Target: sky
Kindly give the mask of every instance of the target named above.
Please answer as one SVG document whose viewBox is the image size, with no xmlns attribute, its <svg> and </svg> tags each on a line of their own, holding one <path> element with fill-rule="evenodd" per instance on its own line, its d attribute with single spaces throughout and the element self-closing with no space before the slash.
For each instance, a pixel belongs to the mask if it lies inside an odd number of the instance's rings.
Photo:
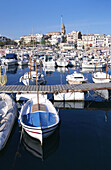
<svg viewBox="0 0 111 170">
<path fill-rule="evenodd" d="M 111 34 L 111 0 L 4 0 L 0 2 L 1 9 L 0 7 L 0 34 L 9 38 L 14 39 L 18 39 L 22 36 L 24 35 L 40 33 L 45 34 L 48 32 L 59 32 L 61 29 L 61 16 L 63 17 L 63 21 L 66 28 L 66 34 L 69 33 L 74 30 L 77 31 L 81 31 L 82 34 L 107 34 L 105 35 Z"/>
</svg>

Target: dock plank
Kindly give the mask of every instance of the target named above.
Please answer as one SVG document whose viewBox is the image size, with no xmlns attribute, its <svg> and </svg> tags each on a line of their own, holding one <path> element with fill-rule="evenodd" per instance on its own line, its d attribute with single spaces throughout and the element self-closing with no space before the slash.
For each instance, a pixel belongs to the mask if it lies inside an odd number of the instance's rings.
<svg viewBox="0 0 111 170">
<path fill-rule="evenodd" d="M 39 87 L 39 91 L 43 93 L 53 93 L 60 92 L 75 91 L 85 91 L 96 90 L 111 89 L 111 83 L 86 83 L 82 84 L 73 84 L 57 85 L 40 85 Z M 20 93 L 25 92 L 35 92 L 36 90 L 36 85 L 25 86 L 23 85 L 6 85 L 4 86 L 0 86 L 0 92 L 4 92 L 15 93 L 22 92 Z"/>
</svg>

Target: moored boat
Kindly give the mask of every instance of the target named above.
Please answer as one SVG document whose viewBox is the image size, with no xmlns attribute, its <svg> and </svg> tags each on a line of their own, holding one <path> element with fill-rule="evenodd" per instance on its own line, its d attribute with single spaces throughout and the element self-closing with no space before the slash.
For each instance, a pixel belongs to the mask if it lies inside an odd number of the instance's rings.
<svg viewBox="0 0 111 170">
<path fill-rule="evenodd" d="M 44 59 L 42 62 L 44 67 L 47 66 L 51 66 L 55 67 L 55 65 L 54 56 L 50 55 L 46 55 L 45 54 Z"/>
<path fill-rule="evenodd" d="M 94 83 L 109 83 L 111 81 L 111 77 L 110 74 L 102 72 L 97 72 L 93 74 L 92 78 Z"/>
<path fill-rule="evenodd" d="M 106 67 L 106 64 L 97 62 L 93 62 L 92 61 L 88 62 L 83 62 L 82 64 L 82 68 L 93 69 L 103 68 Z"/>
<path fill-rule="evenodd" d="M 79 84 L 87 82 L 87 77 L 86 79 L 82 73 L 77 73 L 79 72 L 74 71 L 74 73 L 66 76 L 66 82 L 67 80 L 69 84 Z"/>
<path fill-rule="evenodd" d="M 6 55 L 5 59 L 1 59 L 2 64 L 4 64 L 8 66 L 12 65 L 10 66 L 15 65 L 19 64 L 18 63 L 17 56 L 15 53 L 9 53 L 11 54 L 6 54 Z"/>
<path fill-rule="evenodd" d="M 67 67 L 69 63 L 69 60 L 63 57 L 60 57 L 60 58 L 56 60 L 56 65 L 60 67 Z"/>
<path fill-rule="evenodd" d="M 58 126 L 60 120 L 59 117 L 58 113 L 51 102 L 47 99 L 43 98 L 39 98 L 39 105 L 36 98 L 35 100 L 34 98 L 30 100 L 29 100 L 22 106 L 19 118 L 20 124 L 21 124 L 23 129 L 32 137 L 38 139 L 41 143 L 42 145 L 43 141 L 43 138 L 45 138 L 49 136 L 55 131 Z"/>
<path fill-rule="evenodd" d="M 19 82 L 21 82 L 25 85 L 32 85 L 36 84 L 36 71 L 30 71 L 32 72 L 27 72 L 22 76 L 20 77 Z M 44 74 L 43 74 L 39 72 L 40 73 L 37 73 L 38 84 L 45 84 L 46 80 Z"/>
<path fill-rule="evenodd" d="M 14 124 L 15 120 L 17 116 L 17 107 L 14 101 L 9 95 L 3 93 L 1 94 L 0 95 L 0 150 L 2 150 L 5 146 L 7 142 L 9 137 Z"/>
</svg>

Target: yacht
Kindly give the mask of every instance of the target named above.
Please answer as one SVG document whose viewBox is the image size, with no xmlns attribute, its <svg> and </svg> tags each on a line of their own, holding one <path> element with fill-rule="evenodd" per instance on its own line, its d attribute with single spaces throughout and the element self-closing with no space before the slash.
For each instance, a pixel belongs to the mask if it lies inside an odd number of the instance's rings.
<svg viewBox="0 0 111 170">
<path fill-rule="evenodd" d="M 94 83 L 109 83 L 111 81 L 111 77 L 110 74 L 109 74 L 102 72 L 97 72 L 93 74 L 92 78 Z"/>
<path fill-rule="evenodd" d="M 54 68 L 55 65 L 54 56 L 50 55 L 45 55 L 43 60 L 43 64 L 44 68 L 46 66 L 53 66 Z"/>
<path fill-rule="evenodd" d="M 17 55 L 14 53 L 9 53 L 11 54 L 6 54 L 6 57 L 2 59 L 1 60 L 2 64 L 4 64 L 8 66 L 13 65 L 17 65 L 18 64 Z"/>
<path fill-rule="evenodd" d="M 82 83 L 87 82 L 87 77 L 86 79 L 82 73 L 77 73 L 79 72 L 74 71 L 74 73 L 66 76 L 66 82 L 67 80 L 69 84 L 78 84 Z"/>
<path fill-rule="evenodd" d="M 69 60 L 63 57 L 60 57 L 60 58 L 56 60 L 57 67 L 58 66 L 63 67 L 67 67 L 69 63 Z"/>
</svg>

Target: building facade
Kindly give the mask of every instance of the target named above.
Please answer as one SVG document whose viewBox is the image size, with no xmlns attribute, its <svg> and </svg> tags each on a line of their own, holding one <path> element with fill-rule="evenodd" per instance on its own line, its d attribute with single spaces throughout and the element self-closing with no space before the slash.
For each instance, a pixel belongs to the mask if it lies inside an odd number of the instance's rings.
<svg viewBox="0 0 111 170">
<path fill-rule="evenodd" d="M 76 42 L 78 41 L 76 40 L 81 39 L 81 32 L 79 31 L 72 31 L 72 32 L 67 34 L 67 43 L 72 44 L 78 43 Z"/>
<path fill-rule="evenodd" d="M 42 34 L 34 34 L 36 35 L 31 34 L 29 35 L 27 35 L 20 37 L 20 41 L 21 41 L 26 44 L 30 43 L 32 41 L 36 42 L 40 42 L 44 35 Z"/>
</svg>

